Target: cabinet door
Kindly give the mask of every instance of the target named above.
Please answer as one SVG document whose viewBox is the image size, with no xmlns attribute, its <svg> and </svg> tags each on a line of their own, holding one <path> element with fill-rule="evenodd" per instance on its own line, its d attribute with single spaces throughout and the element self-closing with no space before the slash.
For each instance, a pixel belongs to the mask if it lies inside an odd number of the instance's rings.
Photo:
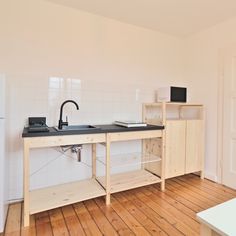
<svg viewBox="0 0 236 236">
<path fill-rule="evenodd" d="M 165 172 L 166 178 L 169 178 L 184 174 L 185 172 L 185 140 L 186 130 L 186 121 L 184 120 L 168 120 L 166 123 L 166 155 Z"/>
<path fill-rule="evenodd" d="M 204 149 L 203 145 L 204 139 L 204 131 L 203 133 L 204 128 L 203 126 L 204 124 L 202 120 L 187 120 L 186 123 L 186 161 L 185 172 L 188 173 L 199 171 L 202 169 L 202 165 L 204 153 Z"/>
</svg>

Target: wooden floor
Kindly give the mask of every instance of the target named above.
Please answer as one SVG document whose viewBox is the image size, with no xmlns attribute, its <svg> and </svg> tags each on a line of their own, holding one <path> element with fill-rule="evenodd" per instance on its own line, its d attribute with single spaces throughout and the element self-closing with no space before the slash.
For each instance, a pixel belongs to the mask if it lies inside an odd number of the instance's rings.
<svg viewBox="0 0 236 236">
<path fill-rule="evenodd" d="M 112 203 L 109 207 L 105 205 L 103 198 L 98 198 L 60 208 L 37 214 L 31 217 L 31 226 L 26 228 L 22 227 L 22 209 L 23 207 L 21 203 L 11 205 L 9 211 L 5 232 L 5 236 L 20 236 L 33 235 L 42 236 L 52 235 L 56 236 L 67 235 L 79 236 L 88 235 L 105 235 L 109 236 L 116 235 L 168 235 L 172 236 L 179 235 L 186 235 L 190 236 L 199 235 L 200 229 L 199 223 L 196 219 L 196 213 L 203 210 L 228 200 L 236 197 L 236 191 L 214 183 L 207 180 L 200 180 L 196 175 L 189 175 L 167 180 L 166 186 L 166 190 L 163 194 L 159 189 L 161 187 L 157 184 L 128 191 L 112 195 Z"/>
</svg>

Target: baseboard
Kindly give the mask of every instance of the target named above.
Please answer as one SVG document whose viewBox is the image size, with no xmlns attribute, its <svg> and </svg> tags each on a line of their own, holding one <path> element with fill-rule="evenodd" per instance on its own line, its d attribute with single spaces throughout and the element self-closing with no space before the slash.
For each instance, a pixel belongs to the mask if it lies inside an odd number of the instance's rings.
<svg viewBox="0 0 236 236">
<path fill-rule="evenodd" d="M 20 199 L 10 199 L 8 202 L 8 204 L 12 204 L 16 203 L 23 202 L 23 198 L 18 198 Z"/>
<path fill-rule="evenodd" d="M 205 172 L 205 178 L 217 183 L 218 183 L 218 180 L 217 176 L 211 173 L 207 172 Z"/>
</svg>

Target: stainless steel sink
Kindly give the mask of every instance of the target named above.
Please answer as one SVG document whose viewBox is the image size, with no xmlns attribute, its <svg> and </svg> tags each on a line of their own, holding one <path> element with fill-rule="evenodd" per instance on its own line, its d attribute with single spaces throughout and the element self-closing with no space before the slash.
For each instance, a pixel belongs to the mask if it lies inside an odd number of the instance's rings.
<svg viewBox="0 0 236 236">
<path fill-rule="evenodd" d="M 90 125 L 70 125 L 68 126 L 63 126 L 62 129 L 57 128 L 59 127 L 53 127 L 58 131 L 79 131 L 94 130 L 99 129 L 101 128 Z"/>
</svg>

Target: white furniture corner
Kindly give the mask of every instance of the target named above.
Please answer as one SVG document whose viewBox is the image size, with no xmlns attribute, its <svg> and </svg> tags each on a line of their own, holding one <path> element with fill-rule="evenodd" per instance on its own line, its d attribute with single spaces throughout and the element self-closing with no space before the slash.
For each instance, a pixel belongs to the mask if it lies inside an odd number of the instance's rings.
<svg viewBox="0 0 236 236">
<path fill-rule="evenodd" d="M 198 213 L 197 214 L 197 219 L 200 221 L 201 225 L 201 236 L 216 236 L 220 235 L 225 236 L 235 236 L 236 234 L 236 198 L 233 199 L 228 201 Z"/>
</svg>

